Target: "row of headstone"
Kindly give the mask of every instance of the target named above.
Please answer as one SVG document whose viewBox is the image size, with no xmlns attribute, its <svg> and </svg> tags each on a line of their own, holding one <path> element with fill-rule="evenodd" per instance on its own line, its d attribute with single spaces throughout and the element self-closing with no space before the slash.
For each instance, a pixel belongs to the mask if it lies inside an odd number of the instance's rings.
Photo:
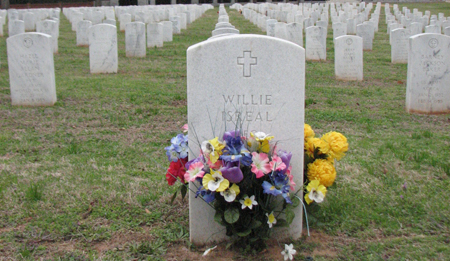
<svg viewBox="0 0 450 261">
<path fill-rule="evenodd" d="M 239 30 L 234 27 L 230 22 L 229 24 L 229 17 L 223 4 L 222 3 L 219 7 L 219 14 L 218 23 L 216 23 L 215 28 L 212 32 L 212 37 L 210 38 L 214 38 L 230 34 L 239 34 Z"/>
<path fill-rule="evenodd" d="M 403 7 L 401 11 L 398 9 L 398 5 L 394 4 L 393 9 L 394 15 L 391 13 L 389 4 L 385 5 L 386 22 L 388 29 L 389 39 L 391 47 L 391 63 L 408 63 L 408 39 L 413 36 L 421 34 L 423 32 L 428 33 L 441 34 L 442 30 L 446 34 L 450 35 L 450 21 L 445 18 L 443 13 L 439 13 L 438 16 L 434 15 L 431 15 L 430 11 L 425 11 L 425 15 L 417 9 L 414 9 L 412 13 L 407 7 Z"/>
<path fill-rule="evenodd" d="M 325 52 L 326 48 L 323 43 L 327 44 L 323 36 L 324 34 L 326 39 L 328 25 L 328 5 L 327 4 L 317 5 L 313 5 L 313 11 L 309 12 L 307 4 L 292 5 L 292 4 L 247 4 L 243 6 L 240 4 L 235 4 L 230 7 L 242 12 L 245 18 L 257 25 L 270 36 L 273 36 L 293 42 L 303 46 L 303 24 L 306 36 L 306 60 L 326 60 L 326 54 Z M 369 21 L 364 21 L 369 17 L 372 4 L 368 4 L 366 8 L 364 3 L 346 8 L 350 5 L 344 5 L 344 8 L 351 10 L 347 12 L 343 11 L 339 11 L 339 17 L 336 10 L 340 10 L 341 6 L 331 3 L 329 7 L 331 11 L 331 17 L 333 21 L 333 32 L 334 38 L 347 34 L 347 29 L 350 24 L 353 26 L 348 31 L 359 36 L 363 39 L 363 50 L 372 50 L 372 45 L 375 31 L 378 31 L 379 15 L 381 7 L 381 3 L 377 3 L 375 11 Z M 277 8 L 281 5 L 281 7 L 291 8 L 291 13 L 284 11 L 280 11 L 274 15 L 272 8 Z M 352 18 L 352 15 L 358 17 L 357 22 L 343 24 L 337 21 L 348 21 L 347 16 Z M 286 14 L 288 18 L 287 21 L 292 20 L 288 17 L 294 17 L 295 22 L 287 24 L 283 21 Z M 270 13 L 273 16 L 278 17 L 279 21 L 258 12 Z M 314 26 L 326 29 L 311 29 L 308 34 L 307 28 Z M 356 8 L 361 7 L 362 13 Z M 288 16 L 296 11 L 295 15 Z M 304 14 L 309 15 L 311 17 L 304 16 Z M 311 37 L 308 41 L 308 35 Z M 316 9 L 321 11 L 314 11 Z"/>
</svg>

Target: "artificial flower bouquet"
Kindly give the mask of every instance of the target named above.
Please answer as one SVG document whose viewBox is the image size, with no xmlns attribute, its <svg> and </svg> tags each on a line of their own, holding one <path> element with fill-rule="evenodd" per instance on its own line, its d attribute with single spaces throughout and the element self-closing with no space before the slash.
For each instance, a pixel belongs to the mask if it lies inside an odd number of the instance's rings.
<svg viewBox="0 0 450 261">
<path fill-rule="evenodd" d="M 170 186 L 178 180 L 182 183 L 180 187 L 184 199 L 187 189 L 187 183 L 192 181 L 196 188 L 195 194 L 215 209 L 215 221 L 222 225 L 226 228 L 226 234 L 234 239 L 236 243 L 261 249 L 265 247 L 265 242 L 272 234 L 274 226 L 289 226 L 295 216 L 293 209 L 301 203 L 297 193 L 301 190 L 305 191 L 304 200 L 307 204 L 323 202 L 327 192 L 327 188 L 333 184 L 336 176 L 336 171 L 334 165 L 335 160 L 340 160 L 348 149 L 347 139 L 341 134 L 336 132 L 330 132 L 317 139 L 310 125 L 305 124 L 304 135 L 304 185 L 296 191 L 290 164 L 292 153 L 279 149 L 273 141 L 274 137 L 261 132 L 251 132 L 249 137 L 242 136 L 238 130 L 225 132 L 221 140 L 217 137 L 202 142 L 200 153 L 197 158 L 188 162 L 188 135 L 179 134 L 171 140 L 171 146 L 164 148 L 171 164 L 165 176 Z M 294 253 L 296 250 L 291 249 L 285 253 Z"/>
<path fill-rule="evenodd" d="M 327 192 L 327 188 L 334 184 L 336 176 L 336 170 L 334 166 L 335 162 L 342 159 L 348 150 L 348 143 L 346 137 L 340 133 L 336 132 L 330 132 L 325 134 L 320 138 L 315 137 L 315 134 L 310 125 L 305 124 L 304 131 L 304 146 L 305 150 L 304 157 L 304 181 L 305 191 L 304 200 L 308 205 L 314 202 L 319 203 L 323 202 Z"/>
<path fill-rule="evenodd" d="M 261 132 L 250 133 L 250 137 L 241 136 L 238 130 L 225 132 L 221 140 L 217 136 L 213 139 L 201 142 L 200 156 L 187 162 L 187 136 L 180 134 L 171 140 L 171 146 L 165 148 L 167 156 L 171 162 L 166 177 L 170 186 L 178 179 L 183 183 L 192 181 L 197 187 L 196 195 L 212 206 L 216 210 L 214 220 L 226 228 L 226 234 L 242 244 L 265 248 L 264 242 L 270 237 L 274 226 L 287 226 L 291 223 L 295 216 L 293 209 L 299 205 L 300 201 L 295 192 L 295 185 L 291 171 L 291 153 L 277 148 L 276 144 L 269 143 L 274 137 Z"/>
</svg>

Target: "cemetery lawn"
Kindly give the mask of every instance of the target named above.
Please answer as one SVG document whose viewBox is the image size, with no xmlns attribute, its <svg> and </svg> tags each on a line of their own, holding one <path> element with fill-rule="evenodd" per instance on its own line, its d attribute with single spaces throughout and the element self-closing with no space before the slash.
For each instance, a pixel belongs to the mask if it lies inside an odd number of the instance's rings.
<svg viewBox="0 0 450 261">
<path fill-rule="evenodd" d="M 170 205 L 170 198 L 177 188 L 166 185 L 165 176 L 168 163 L 164 148 L 187 121 L 186 92 L 186 48 L 210 37 L 218 17 L 217 8 L 207 12 L 163 47 L 147 49 L 147 58 L 125 58 L 124 32 L 118 33 L 119 69 L 118 74 L 94 75 L 89 74 L 89 48 L 76 47 L 76 36 L 66 18 L 61 15 L 59 53 L 54 56 L 58 102 L 52 107 L 11 107 L 5 36 L 0 41 L 0 259 L 94 260 L 99 258 L 113 260 L 198 260 L 206 247 L 196 247 L 189 244 L 188 204 L 178 198 Z M 323 204 L 309 208 L 308 215 L 311 234 L 293 242 L 298 253 L 294 260 L 303 260 L 310 255 L 316 260 L 403 260 L 446 260 L 450 255 L 450 115 L 418 115 L 405 113 L 406 64 L 391 64 L 389 43 L 382 6 L 379 29 L 374 38 L 373 51 L 364 52 L 364 80 L 360 82 L 343 82 L 334 80 L 334 55 L 331 24 L 328 29 L 327 62 L 306 62 L 306 101 L 305 118 L 319 136 L 329 131 L 339 131 L 348 138 L 350 150 L 337 166 L 338 176 L 335 185 L 331 187 Z M 273 246 L 259 255 L 226 250 L 223 245 L 209 254 L 211 260 L 281 260 L 281 248 L 273 241 Z M 232 24 L 243 33 L 264 34 L 235 11 L 227 9 Z M 434 4 L 407 4 L 409 9 L 430 10 L 433 15 L 441 12 L 450 17 L 450 3 Z"/>
</svg>

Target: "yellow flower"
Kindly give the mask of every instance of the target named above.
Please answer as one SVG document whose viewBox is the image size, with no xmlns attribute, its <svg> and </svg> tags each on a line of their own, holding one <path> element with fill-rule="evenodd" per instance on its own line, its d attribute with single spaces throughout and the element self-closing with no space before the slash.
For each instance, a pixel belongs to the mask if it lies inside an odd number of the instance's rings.
<svg viewBox="0 0 450 261">
<path fill-rule="evenodd" d="M 314 158 L 314 152 L 315 148 L 327 147 L 328 145 L 322 140 L 318 138 L 307 138 L 305 141 L 305 148 L 307 155 L 311 157 L 312 158 Z"/>
<path fill-rule="evenodd" d="M 306 188 L 309 193 L 306 194 L 304 198 L 308 205 L 309 204 L 313 202 L 313 201 L 319 203 L 323 202 L 324 197 L 325 198 L 327 190 L 325 186 L 321 185 L 319 180 L 313 180 L 308 184 L 307 188 Z"/>
<path fill-rule="evenodd" d="M 213 164 L 216 163 L 222 153 L 222 151 L 225 147 L 225 145 L 219 141 L 218 142 L 218 137 L 215 137 L 214 139 L 207 141 L 213 146 L 214 150 L 210 153 L 210 159 Z"/>
<path fill-rule="evenodd" d="M 261 152 L 265 153 L 269 153 L 270 149 L 269 141 L 273 139 L 274 137 L 275 136 L 270 136 L 262 132 L 254 132 L 256 133 L 251 132 L 250 134 L 252 138 L 257 139 L 255 140 L 259 142 L 259 145 L 258 150 Z"/>
<path fill-rule="evenodd" d="M 317 180 L 319 180 L 321 184 L 327 187 L 331 186 L 333 184 L 336 177 L 336 171 L 333 165 L 330 161 L 323 159 L 317 159 L 312 163 L 308 164 L 307 176 L 310 181 Z"/>
<path fill-rule="evenodd" d="M 330 132 L 323 135 L 322 140 L 324 140 L 329 146 L 329 151 L 327 152 L 331 157 L 337 159 L 335 160 L 340 160 L 346 154 L 344 153 L 348 151 L 348 143 L 346 137 L 340 133 L 336 132 Z"/>
<path fill-rule="evenodd" d="M 208 190 L 212 191 L 221 192 L 225 190 L 229 187 L 229 182 L 227 179 L 223 178 L 222 173 L 219 171 L 215 171 L 211 170 L 211 174 L 207 174 L 203 176 L 202 183 L 203 187 Z"/>
<path fill-rule="evenodd" d="M 310 125 L 306 124 L 304 124 L 304 139 L 306 140 L 308 138 L 312 138 L 316 135 L 315 134 Z"/>
</svg>

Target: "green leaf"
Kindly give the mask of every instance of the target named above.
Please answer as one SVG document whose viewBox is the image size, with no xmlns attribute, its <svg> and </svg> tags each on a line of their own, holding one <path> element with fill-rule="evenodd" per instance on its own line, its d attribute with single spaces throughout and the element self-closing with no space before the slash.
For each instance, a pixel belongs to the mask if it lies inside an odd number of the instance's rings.
<svg viewBox="0 0 450 261">
<path fill-rule="evenodd" d="M 178 191 L 179 190 L 176 190 L 171 199 L 170 204 L 174 204 L 173 203 L 177 195 Z"/>
<path fill-rule="evenodd" d="M 252 230 L 250 229 L 248 229 L 242 232 L 237 232 L 237 235 L 241 237 L 243 237 L 248 236 L 251 232 Z"/>
<path fill-rule="evenodd" d="M 187 193 L 187 185 L 181 185 L 180 192 L 181 190 L 182 199 L 184 200 L 185 197 Z"/>
<path fill-rule="evenodd" d="M 224 214 L 224 218 L 227 223 L 232 224 L 238 221 L 239 217 L 239 210 L 236 208 L 229 208 L 225 210 Z"/>
<path fill-rule="evenodd" d="M 250 225 L 250 229 L 255 229 L 261 226 L 262 224 L 262 222 L 258 220 L 253 220 L 251 224 Z"/>
<path fill-rule="evenodd" d="M 290 225 L 292 222 L 295 216 L 295 214 L 291 209 L 287 209 L 286 212 L 286 222 Z"/>
<path fill-rule="evenodd" d="M 216 211 L 216 212 L 214 216 L 214 220 L 218 223 L 222 225 L 226 225 L 225 224 L 222 219 L 223 213 L 219 211 Z"/>
<path fill-rule="evenodd" d="M 294 197 L 291 199 L 292 203 L 290 206 L 293 208 L 295 208 L 299 206 L 300 205 L 300 201 L 299 198 L 295 197 Z"/>
<path fill-rule="evenodd" d="M 289 227 L 289 225 L 287 221 L 283 219 L 277 219 L 277 223 L 273 226 L 278 227 Z"/>
</svg>

